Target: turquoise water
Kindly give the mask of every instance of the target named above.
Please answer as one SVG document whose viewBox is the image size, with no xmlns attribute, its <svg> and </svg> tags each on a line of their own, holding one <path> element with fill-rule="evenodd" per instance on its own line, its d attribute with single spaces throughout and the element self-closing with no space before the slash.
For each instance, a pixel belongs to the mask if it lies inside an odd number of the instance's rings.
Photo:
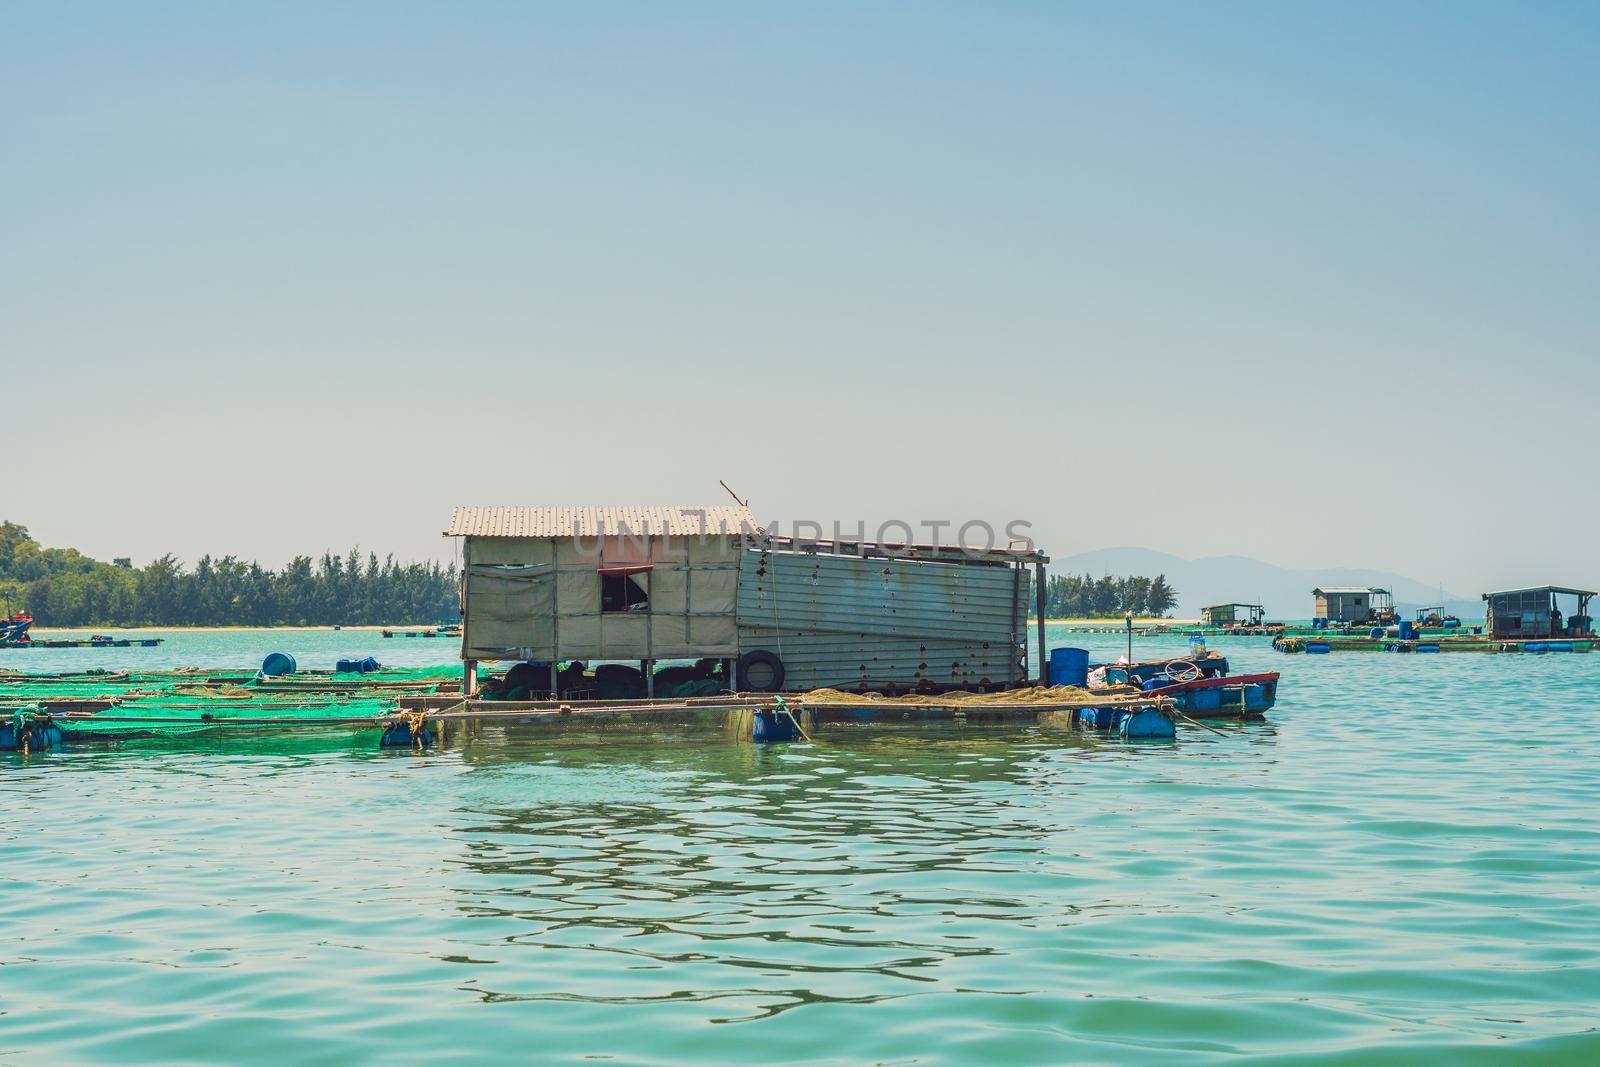
<svg viewBox="0 0 1600 1067">
<path fill-rule="evenodd" d="M 404 1063 L 883 1064 L 1595 1062 L 1600 1059 L 1600 746 L 1593 729 L 1600 656 L 1275 656 L 1261 639 L 1219 639 L 1238 669 L 1283 670 L 1282 701 L 1266 723 L 1181 732 L 1178 742 L 1122 744 L 1040 729 L 857 729 L 769 749 L 676 730 L 556 736 L 489 728 L 434 755 L 381 755 L 355 739 L 58 753 L 0 760 L 0 1063 Z M 275 647 L 311 665 L 368 650 L 395 664 L 445 661 L 452 644 L 326 633 L 176 635 L 160 649 L 20 653 L 35 669 L 176 661 L 247 666 Z M 1181 638 L 1139 641 L 1150 656 L 1181 652 Z M 1106 653 L 1121 639 L 1092 635 L 1077 642 Z"/>
</svg>

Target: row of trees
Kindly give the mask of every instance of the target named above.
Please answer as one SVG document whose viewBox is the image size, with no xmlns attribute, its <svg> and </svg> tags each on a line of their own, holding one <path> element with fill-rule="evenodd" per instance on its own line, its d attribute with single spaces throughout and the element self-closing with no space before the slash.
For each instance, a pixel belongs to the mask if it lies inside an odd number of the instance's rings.
<svg viewBox="0 0 1600 1067">
<path fill-rule="evenodd" d="M 231 556 L 203 556 L 190 571 L 169 553 L 140 568 L 124 557 L 107 564 L 70 549 L 42 548 L 19 523 L 0 522 L 0 606 L 29 610 L 41 626 L 312 625 L 429 622 L 457 616 L 458 575 L 454 564 L 402 563 L 354 548 L 344 555 L 324 553 L 319 560 L 300 555 L 279 571 Z M 1175 606 L 1176 594 L 1163 575 L 1095 578 L 1086 575 L 1051 575 L 1046 582 L 1046 612 L 1051 617 L 1163 616 Z"/>
<path fill-rule="evenodd" d="M 1046 581 L 1046 614 L 1054 618 L 1111 618 L 1130 614 L 1140 617 L 1163 617 L 1176 605 L 1177 593 L 1168 583 L 1163 573 L 1151 578 L 1139 576 L 1093 578 L 1086 574 L 1081 576 L 1071 575 L 1050 575 Z"/>
<path fill-rule="evenodd" d="M 231 556 L 203 556 L 190 571 L 170 553 L 140 568 L 124 558 L 106 564 L 71 549 L 42 548 L 19 523 L 0 522 L 0 606 L 29 610 L 40 626 L 311 625 L 430 622 L 458 616 L 457 573 L 454 564 L 402 563 L 353 548 L 346 554 L 324 553 L 319 560 L 300 555 L 279 571 Z"/>
</svg>

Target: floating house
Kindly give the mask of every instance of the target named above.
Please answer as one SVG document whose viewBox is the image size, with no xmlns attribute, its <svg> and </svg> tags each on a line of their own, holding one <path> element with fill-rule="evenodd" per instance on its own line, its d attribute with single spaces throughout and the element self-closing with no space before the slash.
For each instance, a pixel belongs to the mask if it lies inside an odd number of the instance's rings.
<svg viewBox="0 0 1600 1067">
<path fill-rule="evenodd" d="M 1261 604 L 1228 603 L 1202 607 L 1201 622 L 1204 627 L 1225 628 L 1234 626 L 1259 627 L 1263 624 L 1264 608 Z"/>
<path fill-rule="evenodd" d="M 1315 619 L 1324 619 L 1330 624 L 1343 625 L 1392 621 L 1394 617 L 1392 595 L 1389 590 L 1376 587 L 1328 587 L 1312 589 L 1315 600 Z"/>
<path fill-rule="evenodd" d="M 858 690 L 1000 689 L 1026 683 L 1028 567 L 1034 568 L 1036 598 L 1043 600 L 1045 554 L 1031 548 L 994 548 L 789 538 L 769 534 L 740 506 L 698 507 L 457 507 L 445 535 L 463 538 L 462 653 L 470 693 L 480 660 L 516 660 L 543 665 L 555 693 L 560 663 L 637 662 L 653 695 L 654 665 L 669 660 L 719 660 L 729 687 L 756 693 L 826 688 Z M 1042 603 L 1038 625 L 1039 662 L 1045 662 Z"/>
<path fill-rule="evenodd" d="M 1491 638 L 1525 639 L 1530 638 L 1574 638 L 1593 636 L 1593 622 L 1589 612 L 1589 602 L 1596 592 L 1556 586 L 1543 586 L 1482 594 L 1486 605 L 1486 631 Z M 1559 599 L 1562 595 L 1575 598 L 1576 608 L 1571 614 L 1563 615 Z"/>
</svg>

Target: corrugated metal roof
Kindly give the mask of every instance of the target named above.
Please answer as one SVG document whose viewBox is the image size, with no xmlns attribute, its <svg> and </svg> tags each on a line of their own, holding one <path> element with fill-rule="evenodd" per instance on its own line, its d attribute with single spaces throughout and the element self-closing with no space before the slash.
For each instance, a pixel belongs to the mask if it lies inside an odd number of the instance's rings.
<svg viewBox="0 0 1600 1067">
<path fill-rule="evenodd" d="M 1482 594 L 1483 598 L 1495 597 L 1518 594 L 1547 592 L 1551 593 L 1592 597 L 1598 595 L 1596 592 L 1572 588 L 1551 586 L 1540 586 L 1519 589 L 1496 591 Z"/>
<path fill-rule="evenodd" d="M 1340 594 L 1388 593 L 1388 590 L 1376 587 L 1320 587 L 1312 590 L 1313 595 Z"/>
<path fill-rule="evenodd" d="M 834 552 L 859 558 L 866 557 L 943 559 L 957 561 L 986 560 L 1007 562 L 1049 563 L 1049 559 L 1041 549 L 978 545 L 859 541 L 827 538 L 804 538 L 774 533 L 770 540 L 775 547 L 805 552 Z"/>
<path fill-rule="evenodd" d="M 739 533 L 760 528 L 747 508 L 731 505 L 707 506 L 552 506 L 456 507 L 445 536 L 542 539 L 631 535 L 682 537 Z"/>
</svg>

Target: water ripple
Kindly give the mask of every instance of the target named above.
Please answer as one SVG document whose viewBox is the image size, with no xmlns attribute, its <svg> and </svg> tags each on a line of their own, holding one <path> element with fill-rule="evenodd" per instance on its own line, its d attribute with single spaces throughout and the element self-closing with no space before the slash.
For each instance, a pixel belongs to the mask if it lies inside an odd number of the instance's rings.
<svg viewBox="0 0 1600 1067">
<path fill-rule="evenodd" d="M 1237 666 L 1285 670 L 1284 702 L 1270 721 L 1150 746 L 1085 740 L 1059 730 L 890 728 L 834 731 L 812 746 L 766 749 L 673 730 L 554 738 L 501 727 L 429 757 L 387 757 L 352 744 L 63 753 L 0 764 L 5 864 L 0 869 L 0 1063 L 331 1063 L 534 1059 L 540 1062 L 898 1064 L 1149 1062 L 1585 1062 L 1600 1060 L 1600 835 L 1593 710 L 1600 657 L 1276 657 L 1258 643 L 1229 645 Z"/>
</svg>

